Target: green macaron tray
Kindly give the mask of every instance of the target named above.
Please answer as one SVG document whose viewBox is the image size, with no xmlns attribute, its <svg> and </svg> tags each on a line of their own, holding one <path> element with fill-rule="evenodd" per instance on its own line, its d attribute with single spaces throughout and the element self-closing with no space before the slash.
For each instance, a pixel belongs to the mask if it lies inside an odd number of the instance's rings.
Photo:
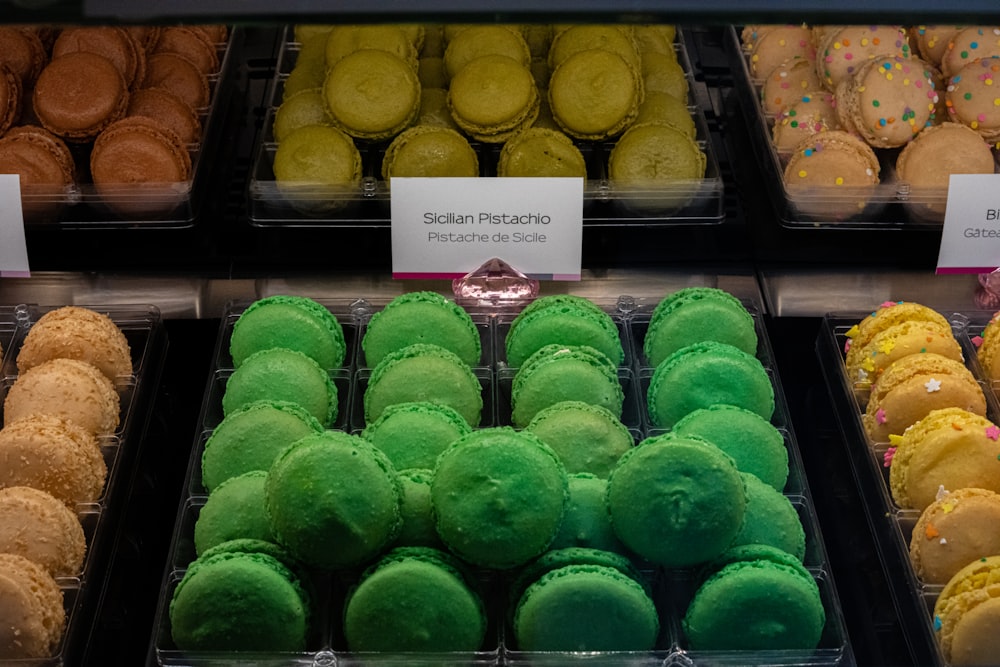
<svg viewBox="0 0 1000 667">
<path fill-rule="evenodd" d="M 149 664 L 180 666 L 234 664 L 285 665 L 289 664 L 484 665 L 517 664 L 554 665 L 596 660 L 607 665 L 685 664 L 698 665 L 772 664 L 777 665 L 852 665 L 853 657 L 819 525 L 759 309 L 748 303 L 759 339 L 757 353 L 775 387 L 776 407 L 772 421 L 780 432 L 788 455 L 789 473 L 783 493 L 794 509 L 806 535 L 802 564 L 817 584 L 826 619 L 817 647 L 809 650 L 723 651 L 689 649 L 681 620 L 699 585 L 701 573 L 697 568 L 661 568 L 640 559 L 632 561 L 656 606 L 661 626 L 653 650 L 575 653 L 519 650 L 509 622 L 509 600 L 518 572 L 473 568 L 473 578 L 482 596 L 488 619 L 486 636 L 478 651 L 458 654 L 385 654 L 351 653 L 347 648 L 342 625 L 344 604 L 361 570 L 313 571 L 308 575 L 314 594 L 312 630 L 305 651 L 261 653 L 192 652 L 179 649 L 172 639 L 169 609 L 175 591 L 196 556 L 195 525 L 210 496 L 202 480 L 201 464 L 206 442 L 222 418 L 221 401 L 226 379 L 233 371 L 228 347 L 234 324 L 249 302 L 231 303 L 223 316 L 216 344 L 212 372 L 208 380 L 163 580 L 148 660 Z M 656 301 L 622 297 L 591 301 L 613 318 L 624 348 L 624 360 L 616 372 L 626 397 L 622 418 L 635 442 L 664 431 L 653 427 L 645 411 L 644 393 L 651 370 L 641 346 Z M 478 365 L 472 369 L 483 390 L 482 428 L 511 425 L 510 384 L 515 369 L 507 364 L 504 339 L 515 316 L 527 302 L 496 306 L 457 302 L 470 314 L 481 336 L 483 354 Z M 368 320 L 390 299 L 362 298 L 351 300 L 317 300 L 335 314 L 344 329 L 347 352 L 343 367 L 327 370 L 339 388 L 340 414 L 331 428 L 357 434 L 366 426 L 361 401 L 372 369 L 366 365 L 361 344 Z"/>
<path fill-rule="evenodd" d="M 901 229 L 938 228 L 943 223 L 945 206 L 948 197 L 947 188 L 916 186 L 902 180 L 896 174 L 896 161 L 901 149 L 879 148 L 874 151 L 880 166 L 879 183 L 870 187 L 818 187 L 792 192 L 785 186 L 784 170 L 791 153 L 777 150 L 772 139 L 772 128 L 776 118 L 765 111 L 761 102 L 762 80 L 752 75 L 749 67 L 750 52 L 741 45 L 739 26 L 729 26 L 725 33 L 734 79 L 734 91 L 747 124 L 757 163 L 761 166 L 773 202 L 781 224 L 789 228 L 872 229 L 897 228 Z M 993 150 L 995 162 L 998 154 Z M 1000 164 L 994 168 L 1000 172 Z"/>
<path fill-rule="evenodd" d="M 96 437 L 108 471 L 101 495 L 91 502 L 77 502 L 74 509 L 83 529 L 86 546 L 83 564 L 79 572 L 55 578 L 63 594 L 66 625 L 56 654 L 48 659 L 0 661 L 4 664 L 29 665 L 33 667 L 53 667 L 78 664 L 91 633 L 107 582 L 112 552 L 137 453 L 142 444 L 159 371 L 166 352 L 166 337 L 158 308 L 150 305 L 80 305 L 107 315 L 123 332 L 131 350 L 133 371 L 131 375 L 118 377 L 114 383 L 120 399 L 120 423 L 114 433 Z M 18 377 L 16 362 L 18 352 L 33 323 L 55 306 L 19 304 L 12 307 L 0 307 L 0 340 L 4 344 L 5 357 L 0 364 L 0 424 L 3 402 Z"/>
<path fill-rule="evenodd" d="M 845 364 L 845 349 L 848 342 L 847 331 L 871 312 L 838 312 L 826 314 L 817 342 L 817 351 L 845 439 L 851 465 L 888 580 L 900 621 L 916 664 L 947 665 L 939 649 L 935 634 L 934 605 L 944 586 L 923 581 L 916 573 L 909 556 L 911 537 L 922 511 L 902 508 L 891 495 L 889 474 L 892 449 L 889 442 L 873 442 L 865 431 L 862 420 L 869 388 L 849 380 Z M 966 364 L 983 389 L 987 407 L 986 417 L 997 424 L 1000 417 L 1000 406 L 996 384 L 987 378 L 977 360 L 975 339 L 993 316 L 993 311 L 942 312 L 951 324 L 954 336 L 961 346 Z"/>
<path fill-rule="evenodd" d="M 282 188 L 276 180 L 272 167 L 278 144 L 273 131 L 275 115 L 284 97 L 285 85 L 300 53 L 301 44 L 294 39 L 294 26 L 287 26 L 278 47 L 276 70 L 264 103 L 265 116 L 256 147 L 248 187 L 249 215 L 251 224 L 261 227 L 336 226 L 386 226 L 390 224 L 390 194 L 388 185 L 381 175 L 381 165 L 389 141 L 369 141 L 354 139 L 362 160 L 361 181 L 357 186 L 341 188 L 305 184 Z M 718 224 L 724 221 L 723 178 L 713 146 L 705 113 L 694 101 L 695 76 L 682 33 L 678 32 L 674 47 L 688 83 L 688 109 L 695 126 L 695 141 L 707 158 L 705 178 L 646 186 L 623 187 L 608 177 L 608 160 L 614 141 L 575 141 L 587 165 L 583 202 L 583 224 L 589 226 L 624 224 L 662 225 L 681 224 Z M 480 177 L 496 177 L 501 145 L 469 140 L 478 157 Z"/>
<path fill-rule="evenodd" d="M 76 181 L 64 187 L 42 185 L 22 186 L 21 200 L 25 225 L 31 228 L 101 229 L 105 228 L 138 227 L 145 229 L 186 228 L 195 223 L 204 196 L 223 129 L 225 108 L 229 101 L 243 37 L 241 28 L 229 29 L 226 40 L 215 45 L 219 68 L 208 75 L 209 103 L 195 111 L 201 130 L 200 140 L 184 145 L 191 162 L 190 176 L 187 180 L 174 183 L 142 183 L 96 186 L 90 176 L 90 155 L 93 142 L 79 144 L 67 143 L 76 165 Z"/>
</svg>

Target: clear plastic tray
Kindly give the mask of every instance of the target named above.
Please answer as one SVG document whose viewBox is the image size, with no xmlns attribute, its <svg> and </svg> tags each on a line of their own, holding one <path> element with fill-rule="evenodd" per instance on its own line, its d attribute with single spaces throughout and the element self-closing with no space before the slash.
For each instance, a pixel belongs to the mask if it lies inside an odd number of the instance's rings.
<svg viewBox="0 0 1000 667">
<path fill-rule="evenodd" d="M 889 485 L 889 469 L 883 464 L 889 442 L 872 442 L 865 432 L 862 421 L 866 389 L 847 378 L 845 359 L 846 332 L 870 313 L 866 312 L 846 313 L 829 313 L 824 319 L 817 343 L 817 350 L 845 438 L 850 460 L 906 638 L 916 664 L 945 665 L 935 638 L 933 626 L 933 608 L 943 586 L 924 583 L 916 574 L 909 559 L 909 545 L 913 528 L 922 513 L 918 510 L 902 508 L 893 500 Z M 977 360 L 973 337 L 979 335 L 992 316 L 992 310 L 945 313 L 962 348 L 966 364 L 983 388 L 987 401 L 987 417 L 996 423 L 1000 417 L 997 386 L 986 378 Z"/>
<path fill-rule="evenodd" d="M 475 655 L 360 655 L 347 652 L 339 625 L 344 589 L 350 582 L 335 574 L 315 574 L 321 601 L 316 612 L 321 620 L 306 652 L 290 654 L 253 654 L 253 663 L 268 667 L 291 664 L 318 665 L 392 664 L 479 665 L 517 664 L 554 665 L 583 662 L 611 665 L 681 664 L 694 665 L 770 664 L 775 665 L 850 665 L 854 661 L 820 529 L 759 308 L 746 303 L 754 318 L 759 339 L 757 354 L 775 383 L 776 409 L 773 422 L 784 437 L 789 456 L 790 473 L 784 493 L 799 513 L 806 535 L 805 565 L 819 584 L 827 619 L 821 640 L 816 650 L 751 652 L 689 651 L 679 622 L 696 588 L 692 572 L 639 566 L 652 585 L 661 620 L 661 634 L 654 650 L 646 652 L 582 653 L 545 653 L 516 651 L 505 622 L 504 591 L 509 582 L 502 573 L 482 573 L 494 594 L 486 599 L 490 623 L 486 641 Z M 193 532 L 198 513 L 208 497 L 201 480 L 200 465 L 204 444 L 221 417 L 221 378 L 231 372 L 228 345 L 233 323 L 250 303 L 231 303 L 222 320 L 216 345 L 213 373 L 209 379 L 165 571 L 149 655 L 150 663 L 162 665 L 245 665 L 251 656 L 221 653 L 194 654 L 178 650 L 171 640 L 168 608 L 175 587 L 194 558 Z M 642 353 L 642 341 L 655 303 L 625 296 L 614 300 L 592 300 L 615 319 L 627 354 L 617 372 L 627 395 L 623 419 L 636 441 L 658 432 L 646 416 L 644 392 L 651 370 Z M 509 391 L 514 369 L 506 364 L 503 341 L 510 323 L 526 302 L 497 306 L 466 305 L 483 338 L 483 358 L 473 370 L 483 387 L 483 426 L 510 425 Z M 343 367 L 329 370 L 333 378 L 350 386 L 342 395 L 353 406 L 335 427 L 357 433 L 365 426 L 360 405 L 370 368 L 364 365 L 360 345 L 368 319 L 388 300 L 360 298 L 352 301 L 317 299 L 338 317 L 344 329 L 349 351 Z"/>
<path fill-rule="evenodd" d="M 120 424 L 114 434 L 100 437 L 99 442 L 108 470 L 106 482 L 101 496 L 95 502 L 77 503 L 74 508 L 83 526 L 87 547 L 82 570 L 70 576 L 58 577 L 57 581 L 63 593 L 67 624 L 56 654 L 47 659 L 0 661 L 4 665 L 30 665 L 34 667 L 57 667 L 79 664 L 96 619 L 103 591 L 108 581 L 111 553 L 137 453 L 142 445 L 149 407 L 166 350 L 165 336 L 158 308 L 145 305 L 117 305 L 111 306 L 76 304 L 108 315 L 124 333 L 132 353 L 133 372 L 130 376 L 117 378 L 116 383 L 121 405 Z M 0 406 L 17 378 L 16 356 L 31 326 L 42 314 L 54 308 L 22 304 L 11 307 L 0 307 L 0 338 L 5 348 L 5 358 L 0 366 Z"/>
<path fill-rule="evenodd" d="M 287 26 L 280 44 L 275 74 L 266 100 L 264 123 L 255 152 L 248 188 L 250 222 L 256 226 L 387 226 L 390 221 L 390 193 L 381 176 L 381 162 L 388 142 L 356 142 L 362 157 L 362 180 L 357 189 L 348 191 L 308 186 L 297 187 L 294 196 L 278 188 L 272 168 L 277 145 L 272 130 L 275 111 L 282 101 L 285 81 L 295 64 L 301 45 L 293 40 L 293 26 Z M 694 102 L 695 75 L 680 31 L 675 46 L 678 59 L 687 75 L 689 92 L 688 107 L 696 126 L 696 142 L 708 158 L 704 179 L 684 181 L 656 188 L 623 190 L 607 177 L 607 161 L 613 142 L 576 142 L 587 163 L 588 173 L 584 188 L 583 225 L 622 224 L 714 224 L 724 221 L 723 180 L 710 137 L 705 113 Z M 495 176 L 501 146 L 471 141 L 479 159 L 481 177 Z M 302 211 L 315 208 L 335 209 L 327 213 L 307 214 Z"/>
<path fill-rule="evenodd" d="M 879 229 L 898 227 L 904 229 L 938 227 L 943 223 L 945 205 L 947 201 L 947 188 L 921 187 L 912 185 L 898 178 L 895 169 L 896 158 L 901 149 L 874 149 L 880 164 L 880 183 L 870 189 L 853 189 L 845 194 L 841 188 L 815 188 L 805 191 L 792 193 L 785 186 L 783 174 L 788 155 L 779 152 L 771 139 L 774 116 L 765 112 L 760 101 L 761 80 L 751 74 L 748 64 L 750 54 L 741 45 L 739 27 L 727 26 L 725 36 L 734 78 L 734 90 L 748 126 L 756 161 L 763 171 L 769 192 L 782 225 L 790 228 Z M 855 204 L 860 200 L 868 202 L 860 211 Z"/>
<path fill-rule="evenodd" d="M 89 157 L 92 143 L 68 145 L 77 165 L 77 183 L 63 188 L 47 186 L 25 186 L 21 194 L 24 223 L 28 228 L 99 228 L 132 226 L 146 229 L 191 227 L 195 222 L 205 188 L 203 184 L 212 170 L 212 163 L 222 130 L 221 123 L 240 56 L 238 48 L 243 38 L 241 27 L 227 30 L 227 41 L 215 44 L 220 68 L 208 76 L 210 99 L 208 106 L 196 110 L 202 131 L 200 140 L 187 146 L 192 166 L 190 179 L 184 182 L 106 186 L 99 191 L 89 180 Z"/>
</svg>

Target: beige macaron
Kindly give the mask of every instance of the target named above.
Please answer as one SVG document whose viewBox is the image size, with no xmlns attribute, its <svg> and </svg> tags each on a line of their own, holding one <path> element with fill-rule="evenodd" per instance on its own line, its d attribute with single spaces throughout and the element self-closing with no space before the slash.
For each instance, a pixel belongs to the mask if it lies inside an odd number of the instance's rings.
<svg viewBox="0 0 1000 667">
<path fill-rule="evenodd" d="M 936 353 L 959 362 L 964 360 L 961 346 L 947 323 L 913 320 L 906 320 L 888 327 L 878 332 L 864 345 L 852 345 L 847 352 L 845 362 L 848 379 L 856 385 L 870 385 L 890 364 L 909 354 Z"/>
<path fill-rule="evenodd" d="M 1000 634 L 996 631 L 1000 620 L 1000 555 L 992 555 L 972 561 L 956 573 L 943 589 L 934 606 L 935 631 L 946 665 L 981 665 L 996 664 L 996 659 L 1000 652 Z"/>
<path fill-rule="evenodd" d="M 986 400 L 983 390 L 970 370 L 962 363 L 935 353 L 907 355 L 890 364 L 874 382 L 866 409 L 862 418 L 865 430 L 873 443 L 888 442 L 891 435 L 903 435 L 908 428 L 928 415 L 931 411 L 946 408 L 959 408 L 981 416 L 986 415 Z"/>
<path fill-rule="evenodd" d="M 1000 531 L 996 530 L 1000 523 L 1000 494 L 991 490 L 967 487 L 941 492 L 935 501 L 925 508 L 913 529 L 910 541 L 909 556 L 917 577 L 926 584 L 944 585 L 964 566 L 981 557 L 1000 554 Z"/>
<path fill-rule="evenodd" d="M 971 487 L 1000 492 L 1000 427 L 985 417 L 957 407 L 934 409 L 917 421 L 898 438 L 893 439 L 896 447 L 890 459 L 889 483 L 892 496 L 899 507 L 922 511 L 937 499 L 938 491 Z"/>
<path fill-rule="evenodd" d="M 65 504 L 46 491 L 25 486 L 14 486 L 0 489 L 0 552 L 18 554 L 41 565 L 54 577 L 79 575 L 82 570 L 86 549 L 86 540 L 79 516 Z"/>
<path fill-rule="evenodd" d="M 113 381 L 118 377 L 131 375 L 133 371 L 129 344 L 123 332 L 109 316 L 91 309 L 77 306 L 64 306 L 44 313 L 30 328 L 17 357 L 17 369 L 23 373 L 32 367 L 54 358 L 64 357 L 90 362 Z"/>
<path fill-rule="evenodd" d="M 0 599 L 3 603 L 0 607 L 0 648 L 3 652 L 0 656 L 5 659 L 30 658 L 46 658 L 54 655 L 62 637 L 66 621 L 62 592 L 57 582 L 43 567 L 21 556 L 14 554 L 0 553 Z"/>
<path fill-rule="evenodd" d="M 33 367 L 19 375 L 10 389 L 4 401 L 4 424 L 32 414 L 48 414 L 72 421 L 94 435 L 107 435 L 115 433 L 120 421 L 120 397 L 111 381 L 92 364 L 74 359 L 64 358 L 55 358 Z"/>
<path fill-rule="evenodd" d="M 923 304 L 911 301 L 885 301 L 880 304 L 845 333 L 850 342 L 850 347 L 865 347 L 879 332 L 905 321 L 928 321 L 936 323 L 945 328 L 951 327 L 943 314 Z"/>
<path fill-rule="evenodd" d="M 1000 311 L 997 311 L 985 326 L 979 339 L 972 339 L 978 345 L 977 354 L 977 359 L 987 378 L 991 380 L 1000 379 Z"/>
<path fill-rule="evenodd" d="M 107 475 L 107 466 L 96 437 L 71 422 L 50 415 L 36 414 L 6 424 L 0 431 L 0 487 L 27 486 L 43 490 L 71 507 L 78 503 L 94 502 L 101 497 Z"/>
</svg>

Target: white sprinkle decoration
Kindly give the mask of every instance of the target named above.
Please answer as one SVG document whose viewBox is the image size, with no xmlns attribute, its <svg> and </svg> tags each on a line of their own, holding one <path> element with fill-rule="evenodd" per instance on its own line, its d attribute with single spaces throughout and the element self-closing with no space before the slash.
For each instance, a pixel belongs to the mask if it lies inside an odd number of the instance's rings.
<svg viewBox="0 0 1000 667">
<path fill-rule="evenodd" d="M 943 545 L 947 544 L 947 540 L 946 539 L 942 537 L 939 542 L 939 544 Z"/>
<path fill-rule="evenodd" d="M 939 485 L 937 491 L 935 501 L 939 501 L 946 497 L 949 493 L 943 485 Z"/>
<path fill-rule="evenodd" d="M 928 393 L 932 393 L 940 390 L 941 386 L 941 381 L 933 378 L 926 382 L 924 386 L 926 387 Z"/>
</svg>

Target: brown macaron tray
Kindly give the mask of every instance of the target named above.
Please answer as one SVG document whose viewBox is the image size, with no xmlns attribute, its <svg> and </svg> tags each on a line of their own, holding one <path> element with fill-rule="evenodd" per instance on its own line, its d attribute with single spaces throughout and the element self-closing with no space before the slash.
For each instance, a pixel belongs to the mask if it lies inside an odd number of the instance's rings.
<svg viewBox="0 0 1000 667">
<path fill-rule="evenodd" d="M 752 74 L 750 67 L 751 54 L 741 43 L 740 26 L 728 26 L 724 35 L 734 80 L 733 90 L 744 119 L 731 119 L 747 125 L 756 163 L 760 166 L 781 226 L 800 229 L 819 228 L 848 230 L 855 229 L 934 229 L 942 225 L 948 196 L 947 187 L 919 186 L 906 182 L 897 175 L 896 164 L 901 148 L 875 148 L 874 154 L 879 164 L 879 183 L 870 187 L 853 187 L 819 186 L 792 191 L 787 187 L 784 172 L 792 152 L 778 149 L 772 137 L 772 126 L 781 120 L 780 115 L 766 111 L 762 102 L 763 79 Z M 993 149 L 994 171 L 1000 171 L 997 162 L 997 151 Z M 819 94 L 824 91 L 802 91 Z"/>
<path fill-rule="evenodd" d="M 867 389 L 848 379 L 845 363 L 845 347 L 848 342 L 847 331 L 867 316 L 869 312 L 838 312 L 825 315 L 816 346 L 824 377 L 829 388 L 854 475 L 876 543 L 900 622 L 915 664 L 947 665 L 936 639 L 934 612 L 935 603 L 944 586 L 923 581 L 917 574 L 910 558 L 910 542 L 922 510 L 902 508 L 891 492 L 888 460 L 892 458 L 889 442 L 873 442 L 862 422 L 867 400 Z M 996 384 L 987 379 L 977 360 L 974 338 L 980 334 L 993 315 L 992 310 L 943 313 L 952 325 L 954 336 L 961 346 L 966 365 L 982 388 L 986 399 L 986 418 L 1000 424 L 1000 407 Z"/>
<path fill-rule="evenodd" d="M 0 663 L 49 667 L 80 664 L 96 623 L 109 579 L 115 544 L 138 453 L 142 445 L 161 369 L 166 353 L 166 337 L 159 311 L 154 305 L 81 305 L 109 316 L 124 334 L 130 348 L 133 370 L 131 375 L 118 377 L 114 383 L 120 399 L 120 423 L 114 433 L 96 437 L 108 472 L 102 492 L 93 502 L 77 502 L 73 508 L 83 528 L 86 546 L 82 568 L 76 574 L 55 577 L 63 596 L 66 623 L 56 653 L 49 658 L 8 660 L 0 659 Z M 0 366 L 0 407 L 19 377 L 16 362 L 19 349 L 31 327 L 42 315 L 55 307 L 19 304 L 10 309 L 0 308 L 0 337 L 5 347 L 5 358 Z M 8 341 L 8 314 L 12 314 L 14 327 Z"/>
<path fill-rule="evenodd" d="M 180 137 L 180 131 L 163 133 L 123 127 L 99 142 L 94 139 L 65 142 L 68 152 L 65 158 L 73 163 L 68 186 L 35 184 L 22 186 L 21 200 L 25 226 L 29 228 L 63 228 L 86 229 L 133 227 L 150 229 L 190 227 L 196 223 L 222 133 L 225 110 L 230 100 L 243 34 L 240 28 L 226 28 L 224 41 L 215 42 L 212 64 L 192 64 L 193 60 L 173 52 L 156 54 L 163 59 L 155 88 L 140 89 L 137 85 L 127 93 L 137 107 L 125 117 L 150 115 L 167 125 L 171 122 L 163 119 L 182 116 L 172 105 L 185 108 L 183 128 L 191 137 Z M 109 174 L 105 179 L 121 178 L 122 182 L 95 184 L 91 169 L 92 159 L 99 151 L 107 156 L 101 169 Z M 115 164 L 124 164 L 116 155 L 145 156 L 147 165 L 140 167 L 141 159 L 129 160 L 131 173 L 112 176 L 109 170 Z M 29 108 L 9 132 L 15 132 L 19 124 L 40 125 Z M 163 174 L 163 181 L 158 181 L 151 174 Z M 157 134 L 167 138 L 154 140 L 150 137 Z M 173 174 L 182 174 L 181 180 L 173 180 Z M 142 101 L 138 97 L 139 90 L 145 92 Z M 166 158 L 167 143 L 172 157 Z"/>
<path fill-rule="evenodd" d="M 265 116 L 255 149 L 248 187 L 249 215 L 251 224 L 261 227 L 282 226 L 384 226 L 390 224 L 390 194 L 388 185 L 381 175 L 381 167 L 389 141 L 353 140 L 361 155 L 361 181 L 355 189 L 296 184 L 292 193 L 277 181 L 272 167 L 278 144 L 273 131 L 275 115 L 284 98 L 285 85 L 296 63 L 302 45 L 294 40 L 294 26 L 287 26 L 279 45 L 274 76 L 263 103 Z M 608 176 L 608 158 L 616 141 L 574 141 L 586 164 L 583 203 L 583 225 L 635 224 L 652 225 L 687 224 L 718 224 L 724 221 L 723 180 L 705 113 L 694 100 L 695 75 L 682 34 L 679 30 L 673 48 L 685 73 L 688 90 L 687 107 L 695 128 L 695 142 L 707 158 L 704 178 L 647 186 L 620 187 Z M 468 138 L 478 158 L 480 177 L 495 177 L 502 144 L 491 144 Z"/>
<path fill-rule="evenodd" d="M 206 442 L 222 419 L 221 402 L 226 380 L 234 371 L 228 348 L 233 326 L 249 302 L 230 303 L 222 319 L 178 511 L 160 593 L 147 663 L 153 665 L 187 666 L 244 664 L 250 657 L 258 665 L 313 664 L 428 664 L 445 665 L 556 664 L 595 661 L 609 665 L 661 664 L 718 665 L 756 664 L 793 665 L 853 665 L 853 656 L 823 540 L 766 333 L 758 310 L 749 304 L 759 338 L 758 356 L 774 381 L 776 405 L 773 423 L 783 436 L 789 459 L 789 474 L 784 493 L 799 515 L 807 539 L 803 565 L 817 582 L 827 619 L 817 648 L 810 650 L 736 651 L 693 651 L 687 648 L 680 620 L 696 589 L 694 570 L 666 569 L 634 561 L 650 587 L 660 620 L 660 633 L 653 651 L 584 653 L 518 651 L 507 619 L 508 593 L 516 573 L 474 569 L 474 577 L 480 585 L 488 619 L 485 641 L 476 653 L 419 655 L 359 654 L 348 652 L 341 624 L 345 599 L 358 574 L 353 571 L 311 572 L 314 626 L 305 652 L 265 653 L 188 652 L 179 649 L 172 639 L 169 609 L 174 592 L 196 555 L 194 528 L 209 495 L 202 481 L 201 464 Z M 483 352 L 480 363 L 471 369 L 482 386 L 484 405 L 480 427 L 510 426 L 510 384 L 515 370 L 507 365 L 503 337 L 524 303 L 497 306 L 461 303 L 479 330 Z M 636 441 L 663 431 L 651 428 L 641 395 L 652 371 L 642 354 L 642 340 L 655 304 L 623 296 L 617 300 L 593 300 L 617 323 L 626 358 L 617 371 L 626 393 L 622 420 Z M 371 368 L 365 366 L 361 344 L 368 320 L 387 300 L 361 298 L 352 301 L 316 299 L 336 316 L 344 331 L 348 354 L 341 368 L 327 369 L 339 392 L 339 415 L 331 428 L 359 434 L 365 425 L 361 403 Z"/>
</svg>

